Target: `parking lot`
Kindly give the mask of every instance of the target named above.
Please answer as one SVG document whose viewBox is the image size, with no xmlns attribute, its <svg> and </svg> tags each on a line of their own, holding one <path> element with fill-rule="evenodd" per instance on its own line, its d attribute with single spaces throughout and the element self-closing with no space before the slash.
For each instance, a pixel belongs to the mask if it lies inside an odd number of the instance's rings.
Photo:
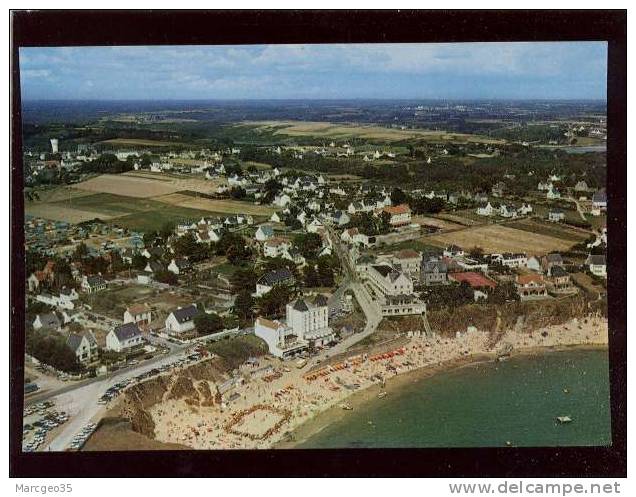
<svg viewBox="0 0 636 497">
<path fill-rule="evenodd" d="M 65 412 L 56 410 L 53 402 L 49 401 L 45 401 L 40 403 L 29 406 L 24 409 L 23 420 L 23 435 L 22 448 L 24 452 L 30 452 L 37 451 L 40 447 L 44 445 L 51 432 L 69 420 L 69 415 Z"/>
</svg>

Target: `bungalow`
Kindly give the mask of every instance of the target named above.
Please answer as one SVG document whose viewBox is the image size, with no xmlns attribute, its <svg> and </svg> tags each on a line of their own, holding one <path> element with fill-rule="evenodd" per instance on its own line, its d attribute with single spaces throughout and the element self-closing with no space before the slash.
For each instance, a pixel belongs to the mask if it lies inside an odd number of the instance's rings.
<svg viewBox="0 0 636 497">
<path fill-rule="evenodd" d="M 560 266 L 554 266 L 551 271 L 550 277 L 550 281 L 551 287 L 553 292 L 561 294 L 566 293 L 572 293 L 576 291 L 576 287 L 573 286 L 571 282 L 570 276 L 566 270 Z"/>
<path fill-rule="evenodd" d="M 550 253 L 542 258 L 542 262 L 541 265 L 544 272 L 549 275 L 551 274 L 551 270 L 555 267 L 564 267 L 564 262 L 562 256 L 558 253 Z"/>
<path fill-rule="evenodd" d="M 293 274 L 286 268 L 275 270 L 273 270 L 266 273 L 259 278 L 256 283 L 256 296 L 260 297 L 272 290 L 275 286 L 286 285 L 292 285 L 295 280 Z"/>
<path fill-rule="evenodd" d="M 479 207 L 478 206 L 476 213 L 481 216 L 485 216 L 489 217 L 497 213 L 497 210 L 492 206 L 490 202 L 486 202 L 488 203 Z"/>
<path fill-rule="evenodd" d="M 606 258 L 605 255 L 596 255 L 590 254 L 586 261 L 586 265 L 588 265 L 589 271 L 596 276 L 603 278 L 607 278 Z"/>
<path fill-rule="evenodd" d="M 542 275 L 533 273 L 529 274 L 517 275 L 515 284 L 519 297 L 523 300 L 530 300 L 543 298 L 547 297 L 547 289 Z"/>
<path fill-rule="evenodd" d="M 420 281 L 425 286 L 430 286 L 434 285 L 445 284 L 448 282 L 447 277 L 448 267 L 443 261 L 432 258 L 428 260 L 422 260 L 420 275 Z"/>
<path fill-rule="evenodd" d="M 167 268 L 167 270 L 171 272 L 176 275 L 184 274 L 192 271 L 192 264 L 188 260 L 183 258 L 175 259 L 173 258 Z"/>
<path fill-rule="evenodd" d="M 343 231 L 340 237 L 343 242 L 348 243 L 353 243 L 354 236 L 359 233 L 359 229 L 357 228 L 348 228 Z"/>
<path fill-rule="evenodd" d="M 486 299 L 487 295 L 486 291 L 497 287 L 496 283 L 482 274 L 480 273 L 468 271 L 468 272 L 450 273 L 448 276 L 450 280 L 460 284 L 467 283 L 473 291 L 473 299 L 476 301 L 482 299 Z"/>
<path fill-rule="evenodd" d="M 142 327 L 151 323 L 152 319 L 152 314 L 151 310 L 147 304 L 134 304 L 129 307 L 125 311 L 123 316 L 123 320 L 124 324 L 131 323 L 135 323 Z"/>
<path fill-rule="evenodd" d="M 33 328 L 37 330 L 44 328 L 50 330 L 57 331 L 61 331 L 61 321 L 55 313 L 48 313 L 44 314 L 38 314 L 35 319 L 33 323 Z"/>
<path fill-rule="evenodd" d="M 518 213 L 518 212 L 517 208 L 512 205 L 501 204 L 499 210 L 499 215 L 505 218 L 516 218 Z"/>
<path fill-rule="evenodd" d="M 269 220 L 272 222 L 277 222 L 275 223 L 281 222 L 283 218 L 282 214 L 278 212 L 274 212 L 271 216 Z"/>
<path fill-rule="evenodd" d="M 101 291 L 107 288 L 106 282 L 101 275 L 95 275 L 91 276 L 83 276 L 81 286 L 82 289 L 88 293 L 93 293 Z"/>
<path fill-rule="evenodd" d="M 136 323 L 125 323 L 111 330 L 106 337 L 106 349 L 118 352 L 128 351 L 143 344 L 144 340 L 140 330 Z"/>
<path fill-rule="evenodd" d="M 69 348 L 74 352 L 77 359 L 81 364 L 88 364 L 95 361 L 98 357 L 98 347 L 96 339 L 93 333 L 89 330 L 88 332 L 81 334 L 71 333 L 68 337 L 66 343 Z"/>
<path fill-rule="evenodd" d="M 525 267 L 527 264 L 527 255 L 524 253 L 505 253 L 501 254 L 491 254 L 491 262 L 498 263 L 511 268 L 516 268 Z"/>
<path fill-rule="evenodd" d="M 593 210 L 603 211 L 607 209 L 607 195 L 605 189 L 602 189 L 596 192 L 595 192 L 592 198 L 592 206 Z"/>
<path fill-rule="evenodd" d="M 546 196 L 546 198 L 551 200 L 553 199 L 557 199 L 561 198 L 561 194 L 559 190 L 551 184 L 551 188 L 547 191 Z"/>
<path fill-rule="evenodd" d="M 324 228 L 324 224 L 317 219 L 315 217 L 311 222 L 306 225 L 306 230 L 310 233 L 317 233 L 323 230 Z"/>
<path fill-rule="evenodd" d="M 262 242 L 270 239 L 274 237 L 274 232 L 272 226 L 266 225 L 260 225 L 256 231 L 255 235 L 256 241 Z"/>
<path fill-rule="evenodd" d="M 149 260 L 144 270 L 147 273 L 151 273 L 151 274 L 164 271 L 166 270 L 165 266 L 161 263 L 157 261 L 153 260 Z"/>
<path fill-rule="evenodd" d="M 284 238 L 279 237 L 275 237 L 268 240 L 263 243 L 263 257 L 280 257 L 286 252 L 288 252 L 292 245 L 290 241 Z"/>
<path fill-rule="evenodd" d="M 350 222 L 350 216 L 346 212 L 339 210 L 331 211 L 325 213 L 325 220 L 329 222 L 338 226 L 344 226 Z"/>
<path fill-rule="evenodd" d="M 551 222 L 560 222 L 565 220 L 565 214 L 562 210 L 556 209 L 551 209 L 548 213 L 548 220 Z"/>
<path fill-rule="evenodd" d="M 409 225 L 411 222 L 411 211 L 410 207 L 406 204 L 399 204 L 401 205 L 384 207 L 381 212 L 383 213 L 387 213 L 391 216 L 389 222 L 391 226 L 395 228 L 397 227 Z"/>
<path fill-rule="evenodd" d="M 171 312 L 165 320 L 165 327 L 168 332 L 172 334 L 180 334 L 194 330 L 195 326 L 194 321 L 195 316 L 200 312 L 194 303 L 189 306 L 185 307 L 180 307 L 176 310 Z"/>
<path fill-rule="evenodd" d="M 452 258 L 464 256 L 465 254 L 464 250 L 460 247 L 456 245 L 450 245 L 443 250 L 443 256 Z"/>
<path fill-rule="evenodd" d="M 404 249 L 393 255 L 393 262 L 394 266 L 398 267 L 405 273 L 415 279 L 419 279 L 419 275 L 421 270 L 422 257 L 420 253 L 412 249 Z"/>
<path fill-rule="evenodd" d="M 578 181 L 575 186 L 574 189 L 576 192 L 588 192 L 589 190 L 589 188 L 586 182 L 582 180 L 580 181 Z"/>
<path fill-rule="evenodd" d="M 283 195 L 276 195 L 272 203 L 277 206 L 283 208 L 288 205 L 291 201 L 292 200 L 290 196 L 286 194 L 281 194 Z"/>
</svg>

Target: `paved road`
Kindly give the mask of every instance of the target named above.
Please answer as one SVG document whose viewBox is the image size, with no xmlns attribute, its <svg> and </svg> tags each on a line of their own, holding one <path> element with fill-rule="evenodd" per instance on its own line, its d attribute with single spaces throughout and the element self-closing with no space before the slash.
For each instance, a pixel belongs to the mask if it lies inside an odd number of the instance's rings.
<svg viewBox="0 0 636 497">
<path fill-rule="evenodd" d="M 105 406 L 98 404 L 97 400 L 110 387 L 123 380 L 133 377 L 157 367 L 173 363 L 186 356 L 186 346 L 173 353 L 164 355 L 145 362 L 137 366 L 120 370 L 106 377 L 100 377 L 91 382 L 80 385 L 65 393 L 56 395 L 56 399 L 59 409 L 69 412 L 71 418 L 66 424 L 62 425 L 62 429 L 44 450 L 55 451 L 62 451 L 68 448 L 76 434 L 92 420 L 96 422 L 98 417 L 106 410 Z"/>
<path fill-rule="evenodd" d="M 135 376 L 146 370 L 147 366 L 156 367 L 157 364 L 167 359 L 173 358 L 186 350 L 190 345 L 179 345 L 171 344 L 171 350 L 168 354 L 160 355 L 135 365 L 128 366 L 102 376 L 72 382 L 59 389 L 46 391 L 26 398 L 24 403 L 25 407 L 40 402 L 80 389 L 92 384 L 105 381 L 110 378 L 118 377 L 123 374 L 128 374 L 131 376 Z"/>
<path fill-rule="evenodd" d="M 326 357 L 340 354 L 376 331 L 378 325 L 382 319 L 381 311 L 377 303 L 374 302 L 364 285 L 360 280 L 349 256 L 333 229 L 329 228 L 328 234 L 342 265 L 345 275 L 346 286 L 341 285 L 337 291 L 343 291 L 348 288 L 352 290 L 360 307 L 365 315 L 366 321 L 366 325 L 362 332 L 356 333 L 343 340 L 333 347 L 329 349 L 324 350 L 309 361 L 309 367 L 313 366 Z"/>
</svg>

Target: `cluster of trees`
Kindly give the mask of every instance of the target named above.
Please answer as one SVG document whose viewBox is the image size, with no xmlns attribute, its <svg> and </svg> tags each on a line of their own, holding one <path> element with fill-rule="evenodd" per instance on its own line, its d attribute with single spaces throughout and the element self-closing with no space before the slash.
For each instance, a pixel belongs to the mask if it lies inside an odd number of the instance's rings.
<svg viewBox="0 0 636 497">
<path fill-rule="evenodd" d="M 351 228 L 358 228 L 360 232 L 370 236 L 385 234 L 391 232 L 390 215 L 383 211 L 378 217 L 369 212 L 365 212 L 352 215 L 348 226 Z"/>
<path fill-rule="evenodd" d="M 194 318 L 194 323 L 196 327 L 197 333 L 201 336 L 209 335 L 216 332 L 223 330 L 225 327 L 224 319 L 215 313 L 199 312 Z"/>
<path fill-rule="evenodd" d="M 435 214 L 441 212 L 447 203 L 442 199 L 437 197 L 430 199 L 426 197 L 414 197 L 408 194 L 399 188 L 394 188 L 391 194 L 391 198 L 393 205 L 408 204 L 414 214 Z"/>
<path fill-rule="evenodd" d="M 78 372 L 81 368 L 74 353 L 66 344 L 64 338 L 60 335 L 41 332 L 37 330 L 29 329 L 26 333 L 26 352 L 40 361 L 62 371 L 73 373 Z"/>
<path fill-rule="evenodd" d="M 316 263 L 307 264 L 303 270 L 304 284 L 307 287 L 331 287 L 335 285 L 334 271 L 334 266 L 333 259 L 328 256 L 323 256 L 318 258 Z"/>
<path fill-rule="evenodd" d="M 106 173 L 113 174 L 117 174 L 133 170 L 134 166 L 134 157 L 129 157 L 130 160 L 120 161 L 113 153 L 103 153 L 96 159 L 83 165 L 83 170 L 89 172 L 93 172 L 102 174 Z"/>
</svg>

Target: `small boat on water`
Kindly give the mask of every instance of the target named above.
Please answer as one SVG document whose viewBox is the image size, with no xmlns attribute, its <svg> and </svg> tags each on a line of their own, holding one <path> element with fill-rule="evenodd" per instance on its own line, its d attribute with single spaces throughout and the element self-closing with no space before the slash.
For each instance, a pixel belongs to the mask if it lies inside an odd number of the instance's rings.
<svg viewBox="0 0 636 497">
<path fill-rule="evenodd" d="M 381 399 L 385 397 L 386 397 L 387 393 L 388 392 L 381 392 L 378 394 L 378 398 Z"/>
<path fill-rule="evenodd" d="M 559 416 L 555 419 L 561 424 L 564 424 L 572 422 L 572 418 L 569 416 Z"/>
<path fill-rule="evenodd" d="M 569 392 L 570 391 L 566 388 L 564 388 L 563 391 L 563 393 L 568 394 Z"/>
<path fill-rule="evenodd" d="M 353 410 L 353 407 L 351 405 L 344 403 L 339 406 L 344 410 Z"/>
</svg>

